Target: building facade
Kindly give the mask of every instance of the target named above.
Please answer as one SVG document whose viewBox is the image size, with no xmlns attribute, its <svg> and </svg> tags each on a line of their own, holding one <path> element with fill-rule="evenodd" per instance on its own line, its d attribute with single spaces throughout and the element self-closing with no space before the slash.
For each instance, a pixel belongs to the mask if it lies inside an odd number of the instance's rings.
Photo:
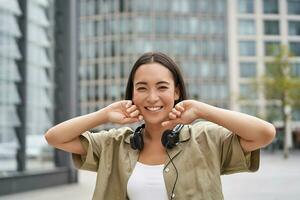
<svg viewBox="0 0 300 200">
<path fill-rule="evenodd" d="M 3 0 L 0 5 L 0 108 L 0 195 L 65 183 L 77 182 L 77 173 L 71 166 L 69 154 L 51 148 L 44 139 L 44 134 L 52 125 L 76 115 L 76 104 L 69 99 L 77 100 L 75 92 L 70 93 L 76 86 L 76 63 L 76 51 L 77 37 L 72 32 L 76 33 L 76 3 L 71 1 L 37 0 Z M 64 106 L 63 111 L 59 106 Z M 70 24 L 66 28 L 65 24 Z"/>
<path fill-rule="evenodd" d="M 279 49 L 280 45 L 285 45 L 296 55 L 291 59 L 292 67 L 292 76 L 300 77 L 300 1 L 296 0 L 229 0 L 228 3 L 228 24 L 229 30 L 228 34 L 230 51 L 229 50 L 230 82 L 230 89 L 232 96 L 230 104 L 231 108 L 262 117 L 266 117 L 275 122 L 281 121 L 280 108 L 278 102 L 265 100 L 262 88 L 256 89 L 253 86 L 253 79 L 261 77 L 266 73 L 267 67 L 272 60 L 274 55 L 272 49 Z M 299 127 L 300 113 L 300 109 L 292 109 L 293 128 Z"/>
<path fill-rule="evenodd" d="M 80 62 L 79 69 L 80 95 L 80 113 L 85 114 L 96 110 L 124 97 L 126 83 L 130 70 L 137 58 L 143 53 L 149 51 L 160 51 L 173 57 L 181 67 L 187 84 L 190 98 L 199 99 L 214 105 L 227 108 L 229 100 L 227 54 L 226 49 L 227 41 L 226 18 L 227 20 L 226 1 L 220 0 L 194 0 L 184 1 L 180 0 L 152 1 L 128 0 L 113 0 L 109 1 L 101 0 L 80 0 Z"/>
<path fill-rule="evenodd" d="M 272 121 L 281 122 L 280 110 L 278 102 L 265 100 L 262 89 L 256 89 L 253 85 L 253 79 L 261 77 L 265 72 L 266 65 L 272 60 L 273 53 L 268 49 L 277 48 L 281 45 L 287 45 L 297 55 L 293 60 L 293 70 L 294 76 L 300 76 L 299 53 L 300 44 L 299 39 L 299 5 L 300 1 L 296 0 L 191 0 L 167 0 L 162 2 L 157 0 L 149 2 L 137 0 L 80 0 L 79 11 L 80 34 L 79 73 L 80 95 L 79 99 L 80 113 L 85 114 L 99 109 L 116 100 L 123 99 L 127 77 L 134 62 L 140 54 L 149 51 L 162 51 L 175 59 L 182 69 L 189 93 L 190 98 L 199 100 L 219 107 L 228 108 L 264 118 L 272 117 Z M 300 116 L 300 110 L 293 109 L 293 128 L 299 126 Z"/>
</svg>

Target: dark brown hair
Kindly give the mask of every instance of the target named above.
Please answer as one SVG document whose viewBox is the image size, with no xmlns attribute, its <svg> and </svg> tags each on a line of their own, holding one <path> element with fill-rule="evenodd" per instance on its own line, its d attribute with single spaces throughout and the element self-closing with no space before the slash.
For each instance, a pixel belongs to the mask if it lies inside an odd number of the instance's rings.
<svg viewBox="0 0 300 200">
<path fill-rule="evenodd" d="M 178 87 L 180 95 L 179 99 L 174 102 L 176 104 L 179 102 L 187 99 L 187 95 L 185 86 L 183 78 L 178 66 L 177 65 L 169 56 L 160 52 L 147 52 L 149 53 L 144 53 L 135 63 L 132 69 L 131 70 L 128 80 L 125 95 L 125 99 L 128 100 L 132 100 L 133 94 L 133 81 L 135 73 L 140 66 L 144 64 L 154 63 L 158 63 L 162 65 L 168 69 L 172 74 L 174 80 L 175 88 Z"/>
</svg>

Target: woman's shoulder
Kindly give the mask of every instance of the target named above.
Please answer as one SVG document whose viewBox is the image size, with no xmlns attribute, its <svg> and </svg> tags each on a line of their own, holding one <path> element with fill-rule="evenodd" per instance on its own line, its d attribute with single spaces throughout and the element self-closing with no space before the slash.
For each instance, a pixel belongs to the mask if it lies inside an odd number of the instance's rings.
<svg viewBox="0 0 300 200">
<path fill-rule="evenodd" d="M 120 139 L 125 137 L 125 138 L 129 135 L 133 133 L 133 132 L 132 128 L 125 126 L 124 127 L 114 128 L 109 129 L 105 131 L 101 131 L 97 133 L 99 134 L 103 134 L 107 137 L 113 138 L 116 139 Z"/>
<path fill-rule="evenodd" d="M 87 138 L 92 138 L 96 141 L 113 140 L 124 140 L 128 137 L 133 133 L 133 130 L 129 127 L 123 126 L 125 127 L 114 128 L 97 131 L 87 132 L 86 132 L 82 135 Z"/>
<path fill-rule="evenodd" d="M 231 133 L 228 129 L 224 128 L 224 127 L 217 124 L 209 121 L 205 121 L 201 120 L 202 121 L 198 121 L 190 125 L 191 130 L 191 134 L 195 137 L 203 136 L 204 135 L 207 137 L 221 137 L 222 135 L 226 135 Z"/>
</svg>

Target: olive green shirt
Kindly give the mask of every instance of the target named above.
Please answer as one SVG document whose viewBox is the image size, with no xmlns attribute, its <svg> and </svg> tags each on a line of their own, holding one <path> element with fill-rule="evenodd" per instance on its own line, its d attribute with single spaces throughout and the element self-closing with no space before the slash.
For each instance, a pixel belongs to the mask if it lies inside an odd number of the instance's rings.
<svg viewBox="0 0 300 200">
<path fill-rule="evenodd" d="M 223 199 L 221 180 L 220 175 L 241 172 L 258 170 L 259 164 L 259 149 L 248 153 L 244 153 L 239 142 L 238 136 L 223 127 L 210 122 L 199 122 L 192 125 L 187 125 L 180 131 L 180 143 L 172 149 L 168 151 L 170 156 L 178 171 L 178 178 L 174 192 L 174 199 L 187 200 L 219 200 Z M 133 132 L 131 129 L 127 128 L 113 129 L 96 133 L 85 132 L 80 138 L 82 144 L 87 151 L 87 156 L 82 156 L 75 154 L 72 155 L 75 166 L 78 168 L 97 172 L 97 177 L 93 200 L 123 200 L 128 199 L 126 192 L 127 190 L 127 183 L 138 159 L 139 151 L 133 150 L 130 146 L 130 136 Z M 176 177 L 176 172 L 174 167 L 168 158 L 165 163 L 164 174 L 164 179 L 169 198 L 172 192 Z"/>
</svg>

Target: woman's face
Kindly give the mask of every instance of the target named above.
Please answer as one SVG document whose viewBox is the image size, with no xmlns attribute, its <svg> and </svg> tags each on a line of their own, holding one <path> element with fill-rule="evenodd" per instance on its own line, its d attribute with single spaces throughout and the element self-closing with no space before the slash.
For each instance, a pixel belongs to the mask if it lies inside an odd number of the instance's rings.
<svg viewBox="0 0 300 200">
<path fill-rule="evenodd" d="M 168 114 L 172 109 L 174 105 L 174 101 L 179 99 L 179 92 L 178 88 L 175 88 L 174 80 L 172 74 L 169 69 L 158 63 L 151 63 L 149 64 L 145 64 L 140 66 L 135 73 L 133 81 L 133 101 L 141 113 L 146 123 L 156 124 L 162 122 L 168 118 Z"/>
</svg>

